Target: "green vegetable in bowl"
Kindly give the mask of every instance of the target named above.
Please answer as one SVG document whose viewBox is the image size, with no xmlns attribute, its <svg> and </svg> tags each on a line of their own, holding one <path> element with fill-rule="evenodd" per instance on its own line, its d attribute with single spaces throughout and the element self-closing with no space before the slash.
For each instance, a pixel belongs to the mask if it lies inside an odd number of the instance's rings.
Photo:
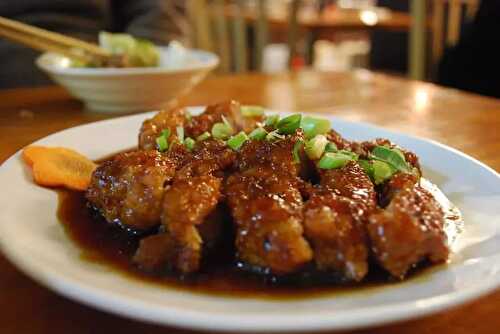
<svg viewBox="0 0 500 334">
<path fill-rule="evenodd" d="M 159 62 L 160 56 L 157 47 L 151 42 L 145 39 L 137 38 L 125 33 L 112 33 L 101 31 L 98 36 L 99 46 L 114 55 L 125 55 L 125 62 L 120 66 L 131 67 L 155 67 L 159 66 Z M 94 64 L 86 63 L 72 59 L 71 66 L 74 67 L 92 67 L 97 66 Z"/>
<path fill-rule="evenodd" d="M 114 34 L 106 32 L 99 32 L 99 45 L 113 54 L 125 54 L 127 57 L 127 65 L 131 67 L 157 67 L 159 64 L 159 52 L 153 43 L 147 40 L 134 37 L 128 34 L 120 33 Z"/>
</svg>

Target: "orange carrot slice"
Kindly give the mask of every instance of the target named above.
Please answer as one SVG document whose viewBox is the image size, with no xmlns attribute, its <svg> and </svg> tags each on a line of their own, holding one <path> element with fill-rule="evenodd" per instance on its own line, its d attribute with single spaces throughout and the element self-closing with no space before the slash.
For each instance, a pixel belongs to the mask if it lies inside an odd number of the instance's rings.
<svg viewBox="0 0 500 334">
<path fill-rule="evenodd" d="M 56 147 L 30 146 L 25 149 L 22 155 L 23 159 L 32 169 L 34 181 L 38 184 L 44 186 L 60 186 L 75 190 L 85 190 L 88 186 L 93 172 L 97 165 L 89 159 L 75 151 L 66 148 Z"/>
</svg>

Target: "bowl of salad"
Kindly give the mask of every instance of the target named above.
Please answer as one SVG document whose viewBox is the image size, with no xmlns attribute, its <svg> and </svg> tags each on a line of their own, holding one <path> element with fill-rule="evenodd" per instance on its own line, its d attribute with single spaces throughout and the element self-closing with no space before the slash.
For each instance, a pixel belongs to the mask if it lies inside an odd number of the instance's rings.
<svg viewBox="0 0 500 334">
<path fill-rule="evenodd" d="M 205 51 L 185 48 L 179 42 L 173 41 L 166 46 L 158 46 L 146 40 L 136 38 L 127 34 L 113 34 L 102 31 L 99 35 L 99 45 L 113 54 L 124 56 L 125 63 L 118 66 L 112 66 L 101 67 L 94 64 L 79 62 L 58 54 L 47 52 L 38 57 L 36 61 L 37 66 L 45 72 L 57 83 L 64 87 L 75 97 L 83 102 L 88 110 L 103 112 L 126 113 L 166 108 L 178 98 L 187 93 L 196 85 L 204 79 L 210 71 L 217 67 L 219 60 L 216 55 Z"/>
</svg>

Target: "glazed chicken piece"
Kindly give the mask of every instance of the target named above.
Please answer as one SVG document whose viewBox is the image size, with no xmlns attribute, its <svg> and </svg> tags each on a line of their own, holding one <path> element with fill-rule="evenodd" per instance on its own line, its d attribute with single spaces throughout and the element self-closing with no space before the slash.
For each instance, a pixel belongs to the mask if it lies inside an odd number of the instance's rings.
<svg viewBox="0 0 500 334">
<path fill-rule="evenodd" d="M 236 235 L 237 256 L 243 263 L 261 272 L 276 274 L 284 274 L 296 271 L 303 265 L 311 260 L 312 256 L 311 248 L 303 236 L 302 217 L 303 202 L 300 192 L 300 181 L 297 176 L 298 168 L 293 159 L 292 151 L 295 143 L 302 135 L 296 135 L 277 142 L 261 141 L 249 141 L 244 144 L 238 157 L 237 166 L 239 171 L 228 177 L 225 187 L 225 195 L 237 228 Z"/>
<path fill-rule="evenodd" d="M 322 187 L 330 190 L 336 194 L 352 200 L 363 210 L 363 215 L 373 210 L 376 206 L 377 196 L 372 182 L 369 177 L 356 161 L 351 161 L 343 167 L 338 169 L 323 170 L 319 169 L 320 179 L 320 183 Z"/>
<path fill-rule="evenodd" d="M 175 162 L 155 151 L 134 151 L 119 154 L 112 159 L 104 162 L 94 172 L 89 186 L 86 193 L 86 197 L 90 204 L 100 211 L 108 222 L 115 222 L 133 230 L 147 230 L 160 224 L 164 191 L 164 186 L 173 178 L 175 171 Z"/>
<path fill-rule="evenodd" d="M 339 150 L 350 150 L 351 148 L 352 143 L 343 137 L 336 131 L 334 129 L 330 129 L 330 130 L 326 135 L 328 141 L 334 143 Z"/>
<path fill-rule="evenodd" d="M 195 138 L 204 133 L 205 132 L 210 132 L 214 124 L 219 122 L 223 122 L 223 115 L 236 132 L 242 129 L 244 121 L 242 114 L 241 116 L 240 104 L 232 100 L 228 101 L 208 106 L 204 112 L 197 116 L 193 116 L 189 122 L 186 125 L 185 129 L 187 136 Z"/>
<path fill-rule="evenodd" d="M 184 164 L 177 173 L 171 185 L 167 187 L 164 194 L 161 219 L 164 232 L 157 236 L 148 237 L 141 240 L 139 248 L 134 258 L 135 263 L 148 270 L 155 270 L 164 265 L 183 273 L 190 273 L 199 270 L 205 238 L 209 241 L 208 245 L 214 244 L 220 230 L 221 221 L 217 219 L 215 211 L 221 195 L 222 171 L 233 163 L 236 154 L 221 141 L 213 140 L 207 140 L 200 143 L 193 153 L 185 158 Z"/>
<path fill-rule="evenodd" d="M 342 168 L 329 170 L 319 170 L 320 176 L 320 186 L 308 201 L 304 211 L 304 219 L 305 235 L 312 245 L 314 250 L 314 259 L 318 270 L 334 270 L 342 273 L 347 280 L 360 281 L 368 271 L 368 257 L 369 249 L 364 225 L 367 220 L 369 213 L 373 211 L 376 206 L 376 194 L 373 184 L 362 168 L 356 162 L 352 161 Z"/>
<path fill-rule="evenodd" d="M 314 252 L 314 259 L 317 269 L 323 271 L 334 270 L 340 272 L 348 280 L 360 281 L 368 271 L 368 251 L 366 235 L 359 214 L 358 207 L 355 202 L 345 197 L 329 192 L 316 191 L 307 202 L 304 212 L 304 221 L 305 235 L 312 245 Z"/>
<path fill-rule="evenodd" d="M 161 111 L 154 116 L 153 118 L 145 120 L 142 125 L 139 134 L 139 149 L 146 150 L 151 150 L 156 149 L 156 138 L 160 136 L 163 130 L 168 129 L 170 130 L 171 134 L 168 139 L 170 143 L 177 137 L 176 130 L 177 126 L 184 126 L 186 119 L 186 114 L 184 108 L 175 108 L 170 110 Z"/>
<path fill-rule="evenodd" d="M 449 250 L 447 243 L 447 237 L 443 229 L 444 225 L 444 214 L 439 204 L 430 193 L 421 187 L 418 182 L 419 177 L 408 174 L 396 174 L 387 184 L 385 193 L 389 198 L 389 205 L 370 216 L 367 227 L 374 255 L 383 268 L 396 278 L 403 279 L 408 271 L 422 260 L 427 258 L 433 263 L 444 262 L 448 258 Z"/>
</svg>

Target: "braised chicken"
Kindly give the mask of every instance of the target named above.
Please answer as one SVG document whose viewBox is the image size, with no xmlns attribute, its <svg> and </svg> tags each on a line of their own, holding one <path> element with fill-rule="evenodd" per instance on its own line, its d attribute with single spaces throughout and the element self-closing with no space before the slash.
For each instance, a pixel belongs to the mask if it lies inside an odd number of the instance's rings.
<svg viewBox="0 0 500 334">
<path fill-rule="evenodd" d="M 146 271 L 191 274 L 202 271 L 207 254 L 225 244 L 232 244 L 230 257 L 238 269 L 280 278 L 295 274 L 315 272 L 357 282 L 362 281 L 374 266 L 382 268 L 391 276 L 401 279 L 424 260 L 434 263 L 446 261 L 450 252 L 444 227 L 445 213 L 434 197 L 420 185 L 421 171 L 418 158 L 415 154 L 385 139 L 361 142 L 347 140 L 331 128 L 329 121 L 296 115 L 280 119 L 278 115 L 266 118 L 258 112 L 263 109 L 242 108 L 238 102 L 228 101 L 207 107 L 203 113 L 194 116 L 181 108 L 161 112 L 144 122 L 139 133 L 139 150 L 119 154 L 101 164 L 94 172 L 86 194 L 89 205 L 98 210 L 108 223 L 121 225 L 130 233 L 141 232 L 141 238 L 132 260 L 135 265 Z"/>
<path fill-rule="evenodd" d="M 160 225 L 163 202 L 164 186 L 174 178 L 176 166 L 172 160 L 156 151 L 133 151 L 133 152 L 117 154 L 113 159 L 106 161 L 97 168 L 93 174 L 90 185 L 87 190 L 86 195 L 89 202 L 110 222 L 115 222 L 133 230 L 144 230 Z"/>
<path fill-rule="evenodd" d="M 312 259 L 312 250 L 303 235 L 302 216 L 303 202 L 299 188 L 298 169 L 297 164 L 293 161 L 292 150 L 296 142 L 300 137 L 300 133 L 279 142 L 259 141 L 252 141 L 245 144 L 240 153 L 236 163 L 239 170 L 228 178 L 225 188 L 225 193 L 237 227 L 236 238 L 237 257 L 247 264 L 254 266 L 259 270 L 276 274 L 283 274 L 293 272 Z"/>
<path fill-rule="evenodd" d="M 368 232 L 370 236 L 373 252 L 378 262 L 395 277 L 403 278 L 409 270 L 424 259 L 428 259 L 433 263 L 445 262 L 450 252 L 447 243 L 447 237 L 443 229 L 444 225 L 444 214 L 440 206 L 430 193 L 419 185 L 417 177 L 410 177 L 406 174 L 397 174 L 386 186 L 390 195 L 389 204 L 385 209 L 381 209 L 369 217 Z"/>
</svg>

